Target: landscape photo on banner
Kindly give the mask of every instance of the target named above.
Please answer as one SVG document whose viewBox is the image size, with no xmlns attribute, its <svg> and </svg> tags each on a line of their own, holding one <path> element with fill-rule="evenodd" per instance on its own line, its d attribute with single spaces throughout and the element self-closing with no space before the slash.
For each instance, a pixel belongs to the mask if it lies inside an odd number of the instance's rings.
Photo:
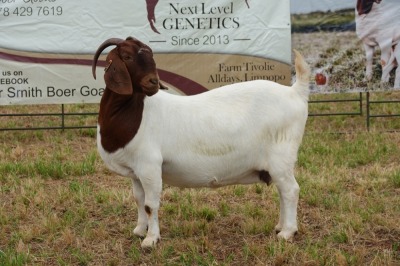
<svg viewBox="0 0 400 266">
<path fill-rule="evenodd" d="M 400 67 L 396 67 L 400 61 L 400 21 L 399 17 L 400 11 L 400 0 L 394 0 L 291 0 L 292 29 L 292 46 L 303 54 L 313 69 L 312 93 L 354 92 L 400 90 Z"/>
<path fill-rule="evenodd" d="M 179 1 L 159 0 L 123 1 L 117 5 L 114 1 L 87 0 L 79 2 L 67 0 L 38 1 L 26 0 L 7 0 L 0 2 L 0 18 L 2 25 L 0 32 L 0 105 L 20 104 L 67 103 L 92 103 L 99 102 L 105 86 L 102 74 L 108 49 L 100 58 L 96 81 L 91 74 L 91 67 L 93 55 L 102 42 L 110 38 L 124 38 L 132 36 L 147 44 L 152 48 L 160 77 L 173 93 L 191 95 L 236 82 L 258 79 L 268 79 L 287 85 L 291 84 L 291 39 L 290 0 L 223 0 L 219 1 L 207 0 L 183 0 Z"/>
</svg>

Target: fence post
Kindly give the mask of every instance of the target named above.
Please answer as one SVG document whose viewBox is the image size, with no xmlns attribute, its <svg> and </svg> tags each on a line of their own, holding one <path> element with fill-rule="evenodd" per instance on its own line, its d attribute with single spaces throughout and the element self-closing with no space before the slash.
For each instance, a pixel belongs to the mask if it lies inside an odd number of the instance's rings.
<svg viewBox="0 0 400 266">
<path fill-rule="evenodd" d="M 61 116 L 61 128 L 63 132 L 65 128 L 65 115 L 64 108 L 64 104 L 62 104 L 61 107 L 62 111 L 61 109 L 62 113 Z"/>
<path fill-rule="evenodd" d="M 367 130 L 370 131 L 370 92 L 367 92 L 366 95 L 366 108 L 367 114 L 366 118 L 367 126 Z"/>
</svg>

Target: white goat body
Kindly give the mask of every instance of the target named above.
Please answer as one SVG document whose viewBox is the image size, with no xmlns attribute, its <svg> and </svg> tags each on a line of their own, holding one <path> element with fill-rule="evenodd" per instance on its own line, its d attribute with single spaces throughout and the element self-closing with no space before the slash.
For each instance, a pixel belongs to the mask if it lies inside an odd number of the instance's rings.
<svg viewBox="0 0 400 266">
<path fill-rule="evenodd" d="M 296 82 L 291 88 L 269 81 L 258 80 L 228 85 L 202 94 L 191 96 L 179 96 L 160 91 L 151 96 L 140 96 L 136 104 L 138 113 L 126 113 L 126 117 L 140 117 L 140 125 L 137 131 L 125 145 L 115 149 L 105 148 L 106 141 L 114 141 L 114 135 L 106 133 L 112 123 L 104 118 L 118 120 L 123 111 L 119 109 L 130 96 L 119 96 L 106 80 L 107 87 L 100 106 L 98 133 L 98 150 L 106 165 L 120 175 L 132 177 L 134 197 L 138 207 L 138 223 L 134 233 L 145 238 L 142 243 L 142 247 L 153 247 L 160 239 L 158 220 L 158 213 L 163 182 L 180 187 L 218 187 L 233 184 L 248 184 L 258 182 L 275 183 L 279 191 L 281 203 L 279 223 L 276 227 L 279 238 L 290 239 L 297 230 L 297 207 L 299 187 L 294 177 L 294 167 L 308 114 L 307 102 L 308 98 L 310 69 L 301 55 L 296 52 Z M 139 83 L 154 87 L 158 80 L 157 74 L 148 74 L 139 82 L 132 81 L 133 87 Z M 129 39 L 118 46 L 118 52 L 123 58 L 124 45 L 129 42 L 132 47 L 144 45 L 138 41 Z M 121 130 L 114 131 L 119 134 L 125 125 L 133 122 L 122 119 L 119 124 L 113 124 L 113 131 L 120 124 Z M 113 49 L 109 67 L 118 60 Z M 108 75 L 117 75 L 115 70 Z"/>
<path fill-rule="evenodd" d="M 162 165 L 162 178 L 165 183 L 181 187 L 214 187 L 232 184 L 260 182 L 258 171 L 272 168 L 279 165 L 279 168 L 293 168 L 296 157 L 296 152 L 301 140 L 307 115 L 307 102 L 299 96 L 295 89 L 267 81 L 258 80 L 226 86 L 196 96 L 179 96 L 161 91 L 151 97 L 145 97 L 142 123 L 135 137 L 126 147 L 111 154 L 103 150 L 99 133 L 99 150 L 106 164 L 114 171 L 124 176 L 136 174 L 150 162 Z M 269 162 L 279 157 L 279 162 Z M 283 157 L 274 155 L 286 153 Z M 148 163 L 142 161 L 148 159 Z"/>
</svg>

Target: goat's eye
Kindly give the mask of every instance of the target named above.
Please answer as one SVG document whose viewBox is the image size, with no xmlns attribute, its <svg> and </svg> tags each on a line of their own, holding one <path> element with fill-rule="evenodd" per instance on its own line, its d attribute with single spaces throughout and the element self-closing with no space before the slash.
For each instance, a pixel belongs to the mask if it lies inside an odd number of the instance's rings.
<svg viewBox="0 0 400 266">
<path fill-rule="evenodd" d="M 122 59 L 125 61 L 132 61 L 133 59 L 133 57 L 128 55 L 124 55 L 123 57 L 122 55 Z"/>
</svg>

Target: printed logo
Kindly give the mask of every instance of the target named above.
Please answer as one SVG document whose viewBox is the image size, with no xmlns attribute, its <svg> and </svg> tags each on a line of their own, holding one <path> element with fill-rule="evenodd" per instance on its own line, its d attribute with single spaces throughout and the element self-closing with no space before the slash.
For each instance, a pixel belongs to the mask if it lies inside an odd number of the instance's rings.
<svg viewBox="0 0 400 266">
<path fill-rule="evenodd" d="M 160 33 L 155 26 L 156 20 L 155 10 L 156 6 L 159 1 L 160 0 L 146 0 L 147 16 L 147 18 L 150 24 L 151 29 L 156 33 L 160 34 Z M 245 2 L 248 8 L 250 8 L 250 6 L 248 0 L 245 0 Z M 203 5 L 204 7 L 204 2 Z"/>
</svg>

